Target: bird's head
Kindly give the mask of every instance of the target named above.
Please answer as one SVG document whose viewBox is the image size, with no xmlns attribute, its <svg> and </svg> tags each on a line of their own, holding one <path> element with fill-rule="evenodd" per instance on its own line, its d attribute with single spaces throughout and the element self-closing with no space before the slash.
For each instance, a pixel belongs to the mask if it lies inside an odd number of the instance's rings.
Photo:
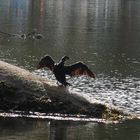
<svg viewBox="0 0 140 140">
<path fill-rule="evenodd" d="M 66 62 L 64 61 L 69 60 L 69 57 L 68 56 L 63 56 L 61 60 L 63 61 L 61 62 Z"/>
<path fill-rule="evenodd" d="M 44 67 L 47 67 L 52 70 L 54 66 L 54 60 L 50 57 L 52 56 L 47 55 L 43 57 L 39 62 L 37 66 L 37 69 L 40 69 Z"/>
</svg>

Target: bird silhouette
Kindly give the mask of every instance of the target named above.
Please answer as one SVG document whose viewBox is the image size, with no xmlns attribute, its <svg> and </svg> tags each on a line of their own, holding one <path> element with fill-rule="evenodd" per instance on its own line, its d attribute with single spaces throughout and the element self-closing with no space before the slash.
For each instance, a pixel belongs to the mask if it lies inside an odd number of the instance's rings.
<svg viewBox="0 0 140 140">
<path fill-rule="evenodd" d="M 95 74 L 82 62 L 77 62 L 74 64 L 66 66 L 64 65 L 66 60 L 70 59 L 69 58 L 68 56 L 63 56 L 59 62 L 60 63 L 55 63 L 51 56 L 47 55 L 43 57 L 40 61 L 37 66 L 37 69 L 42 69 L 40 68 L 46 67 L 50 69 L 53 73 L 54 74 L 58 84 L 62 84 L 62 86 L 65 86 L 72 85 L 66 81 L 66 75 L 73 76 L 77 76 L 84 75 L 88 76 L 92 78 L 95 78 Z"/>
</svg>

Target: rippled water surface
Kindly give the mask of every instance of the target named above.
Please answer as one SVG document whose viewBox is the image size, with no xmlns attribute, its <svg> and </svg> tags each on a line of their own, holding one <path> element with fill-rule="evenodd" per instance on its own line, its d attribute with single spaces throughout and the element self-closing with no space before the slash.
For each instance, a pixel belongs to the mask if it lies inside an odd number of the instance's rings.
<svg viewBox="0 0 140 140">
<path fill-rule="evenodd" d="M 4 119 L 0 119 L 0 131 L 1 131 L 0 135 L 0 139 L 3 140 L 54 140 L 86 140 L 84 139 L 91 140 L 119 140 L 123 140 L 127 138 L 127 140 L 139 140 L 140 136 L 139 132 L 140 128 L 139 129 L 140 122 L 136 120 L 134 121 L 130 121 L 118 124 L 111 124 L 93 123 L 77 122 L 57 121 L 52 121 L 40 120 L 36 121 L 31 119 L 3 118 Z"/>
<path fill-rule="evenodd" d="M 77 91 L 80 96 L 83 96 L 93 102 L 101 102 L 116 106 L 130 111 L 139 115 L 140 115 L 140 47 L 140 9 L 139 11 L 140 4 L 140 0 L 71 0 L 0 0 L 0 59 L 30 70 L 34 73 L 43 76 L 52 80 L 56 80 L 53 75 L 49 70 L 36 70 L 36 65 L 40 58 L 46 54 L 48 54 L 52 56 L 57 63 L 63 55 L 67 55 L 71 58 L 67 63 L 68 65 L 77 61 L 83 61 L 88 65 L 90 69 L 96 73 L 96 79 L 93 79 L 85 77 L 72 78 L 68 77 L 68 81 L 73 85 L 68 89 L 75 91 Z M 25 40 L 16 36 L 9 36 L 8 34 L 4 34 L 3 32 L 13 34 L 20 34 L 31 32 L 35 28 L 45 37 L 41 40 L 29 39 Z M 104 133 L 108 133 L 112 126 L 108 129 L 104 126 L 93 124 L 92 126 L 88 125 L 83 125 L 84 130 L 86 126 L 87 131 L 85 131 L 90 133 L 91 129 L 89 128 L 98 129 L 104 129 Z M 113 127 L 113 132 L 119 132 L 118 129 Z M 63 128 L 63 125 L 55 128 L 57 130 Z M 72 130 L 73 126 L 69 126 L 68 132 Z M 137 138 L 132 139 L 140 139 L 138 132 L 137 133 Z M 75 132 L 83 131 L 78 128 Z M 103 138 L 98 137 L 94 138 L 98 140 Z M 126 129 L 122 127 L 122 132 Z M 46 124 L 41 130 L 49 124 Z M 67 137 L 71 137 L 68 134 L 67 132 Z M 129 124 L 125 127 L 129 128 Z M 119 127 L 124 126 L 120 124 Z M 32 127 L 36 127 L 33 124 Z M 110 139 L 109 137 L 104 139 Z"/>
</svg>

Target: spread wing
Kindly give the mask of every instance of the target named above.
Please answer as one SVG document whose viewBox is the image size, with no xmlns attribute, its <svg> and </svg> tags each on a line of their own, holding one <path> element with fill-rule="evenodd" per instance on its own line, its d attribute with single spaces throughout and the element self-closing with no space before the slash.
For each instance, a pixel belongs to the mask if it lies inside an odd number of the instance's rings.
<svg viewBox="0 0 140 140">
<path fill-rule="evenodd" d="M 78 62 L 70 66 L 65 66 L 65 72 L 67 75 L 74 76 L 86 75 L 90 77 L 95 78 L 95 74 L 84 64 L 82 62 Z"/>
<path fill-rule="evenodd" d="M 46 67 L 50 69 L 51 70 L 53 70 L 54 66 L 54 62 L 55 63 L 53 59 L 48 55 L 44 57 L 43 57 L 40 61 L 37 66 L 37 69 L 42 69 L 40 68 Z"/>
</svg>

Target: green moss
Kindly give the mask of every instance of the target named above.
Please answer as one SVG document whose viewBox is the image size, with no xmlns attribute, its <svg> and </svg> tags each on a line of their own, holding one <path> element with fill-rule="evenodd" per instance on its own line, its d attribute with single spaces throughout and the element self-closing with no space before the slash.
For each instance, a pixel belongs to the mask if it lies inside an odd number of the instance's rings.
<svg viewBox="0 0 140 140">
<path fill-rule="evenodd" d="M 103 113 L 102 116 L 102 118 L 108 120 L 117 121 L 122 120 L 124 116 L 123 117 L 122 112 L 118 111 L 118 110 L 106 108 Z"/>
</svg>

